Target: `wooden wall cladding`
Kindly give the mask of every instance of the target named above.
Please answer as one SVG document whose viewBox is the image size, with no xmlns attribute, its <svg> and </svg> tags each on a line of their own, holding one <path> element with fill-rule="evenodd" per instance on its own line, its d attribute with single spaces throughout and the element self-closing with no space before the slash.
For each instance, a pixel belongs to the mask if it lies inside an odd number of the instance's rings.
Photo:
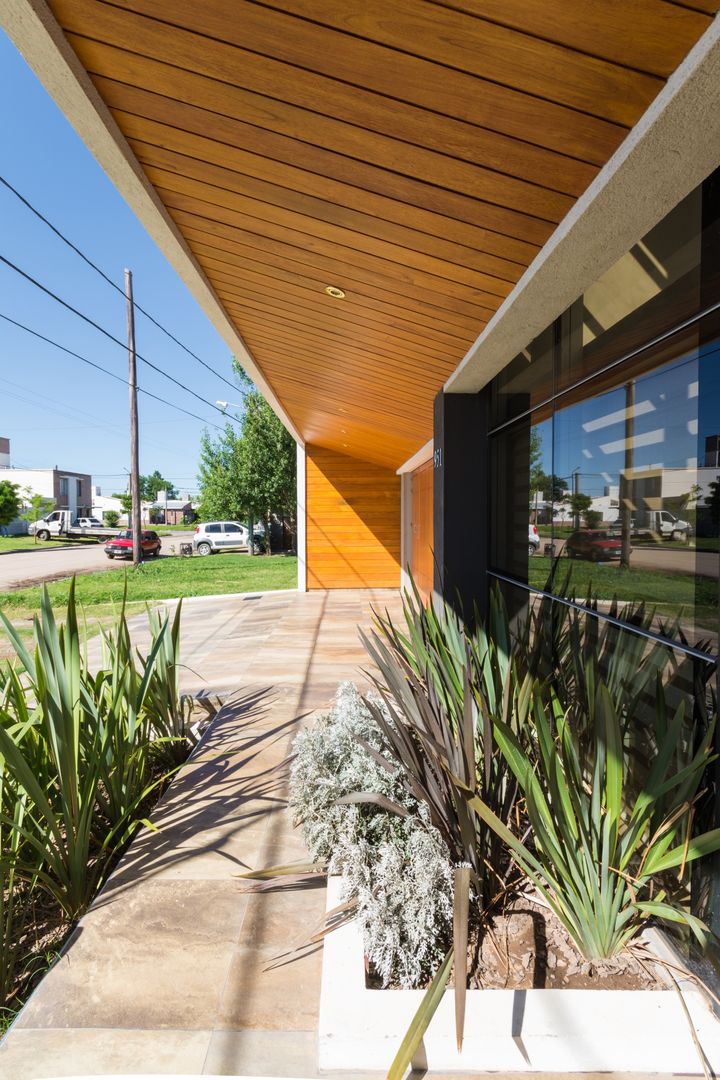
<svg viewBox="0 0 720 1080">
<path fill-rule="evenodd" d="M 400 581 L 400 479 L 392 470 L 316 446 L 307 446 L 306 451 L 307 565 L 308 589 L 375 588 L 398 588 Z"/>
<path fill-rule="evenodd" d="M 335 5 L 309 0 L 48 0 L 53 13 L 256 362 L 305 442 L 396 469 L 432 436 L 432 400 L 533 259 L 711 22 L 718 0 L 356 0 Z M 344 301 L 325 295 L 328 284 L 345 290 Z"/>
<path fill-rule="evenodd" d="M 432 459 L 414 471 L 411 476 L 411 571 L 416 584 L 424 598 L 428 599 L 433 590 L 434 579 L 433 534 L 433 497 L 434 471 Z"/>
</svg>

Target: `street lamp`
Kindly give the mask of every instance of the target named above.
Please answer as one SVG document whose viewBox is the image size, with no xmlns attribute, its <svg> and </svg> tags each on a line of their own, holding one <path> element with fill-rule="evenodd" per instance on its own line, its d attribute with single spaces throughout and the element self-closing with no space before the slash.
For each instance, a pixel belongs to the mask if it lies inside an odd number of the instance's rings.
<svg viewBox="0 0 720 1080">
<path fill-rule="evenodd" d="M 229 406 L 237 408 L 244 408 L 244 404 L 235 403 L 227 401 L 221 400 L 216 400 L 215 404 L 219 407 L 224 414 Z"/>
</svg>

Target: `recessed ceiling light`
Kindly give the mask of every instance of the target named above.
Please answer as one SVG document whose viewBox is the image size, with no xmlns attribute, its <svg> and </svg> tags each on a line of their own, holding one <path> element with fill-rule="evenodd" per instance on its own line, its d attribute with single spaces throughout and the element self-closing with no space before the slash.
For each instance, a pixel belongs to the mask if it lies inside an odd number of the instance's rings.
<svg viewBox="0 0 720 1080">
<path fill-rule="evenodd" d="M 341 299 L 345 298 L 345 292 L 338 287 L 329 285 L 330 286 L 325 287 L 325 293 L 334 298 Z"/>
</svg>

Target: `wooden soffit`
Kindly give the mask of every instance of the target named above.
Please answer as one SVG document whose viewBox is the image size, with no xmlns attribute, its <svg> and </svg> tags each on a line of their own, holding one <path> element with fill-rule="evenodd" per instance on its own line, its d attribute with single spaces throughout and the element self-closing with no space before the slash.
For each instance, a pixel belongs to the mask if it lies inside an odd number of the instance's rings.
<svg viewBox="0 0 720 1080">
<path fill-rule="evenodd" d="M 121 0 L 49 0 L 59 24 L 279 401 L 305 441 L 396 468 L 432 435 L 432 400 L 539 250 L 711 22 L 717 2 L 654 0 L 437 0 L 368 0 L 332 5 L 313 0 Z M 327 285 L 344 290 L 344 300 L 326 295 Z"/>
</svg>

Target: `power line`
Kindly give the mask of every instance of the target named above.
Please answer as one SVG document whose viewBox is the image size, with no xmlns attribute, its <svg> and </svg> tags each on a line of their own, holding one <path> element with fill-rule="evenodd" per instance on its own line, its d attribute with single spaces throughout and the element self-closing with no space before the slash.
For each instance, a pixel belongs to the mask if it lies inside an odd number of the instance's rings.
<svg viewBox="0 0 720 1080">
<path fill-rule="evenodd" d="M 119 293 L 124 296 L 123 290 L 104 271 L 67 237 L 5 178 L 0 175 L 0 182 L 10 191 L 41 221 L 108 284 Z M 187 346 L 140 305 L 136 302 L 134 307 L 155 326 L 195 360 L 236 392 L 243 394 L 247 392 L 240 389 L 205 361 Z"/>
<path fill-rule="evenodd" d="M 117 338 L 98 323 L 74 307 L 40 282 L 4 256 L 0 254 L 0 261 L 24 278 L 64 307 L 90 325 L 114 343 L 126 350 L 126 343 Z M 137 353 L 137 358 L 149 367 L 209 407 L 225 416 L 224 411 L 144 357 Z"/>
<path fill-rule="evenodd" d="M 121 383 L 127 388 L 127 380 L 99 364 L 64 346 L 58 342 L 44 335 L 0 312 L 0 318 L 90 366 Z M 200 421 L 219 430 L 223 430 L 222 427 L 180 406 L 166 400 L 155 394 L 140 387 L 139 392 L 150 398 Z"/>
</svg>

